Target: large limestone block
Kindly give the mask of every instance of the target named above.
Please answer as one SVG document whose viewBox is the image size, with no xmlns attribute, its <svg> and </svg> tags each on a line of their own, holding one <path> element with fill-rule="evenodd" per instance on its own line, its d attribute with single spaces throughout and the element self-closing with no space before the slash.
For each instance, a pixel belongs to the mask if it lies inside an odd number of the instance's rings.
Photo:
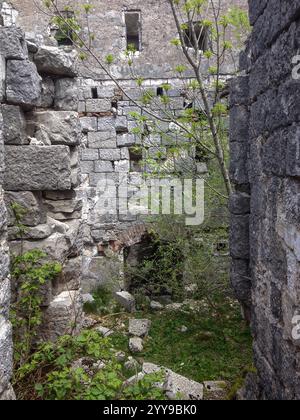
<svg viewBox="0 0 300 420">
<path fill-rule="evenodd" d="M 33 121 L 36 127 L 35 137 L 45 144 L 62 145 L 68 145 L 72 146 L 80 144 L 81 134 L 81 125 L 77 112 L 69 111 L 42 111 L 33 113 Z"/>
<path fill-rule="evenodd" d="M 20 105 L 26 108 L 31 108 L 38 105 L 41 99 L 42 84 L 42 80 L 38 73 L 35 65 L 28 60 L 21 61 L 17 60 L 9 60 L 7 64 L 6 93 L 7 101 L 13 104 Z"/>
<path fill-rule="evenodd" d="M 69 52 L 57 47 L 47 46 L 41 46 L 34 57 L 34 61 L 40 73 L 55 75 L 70 77 L 75 77 L 77 73 L 76 72 L 76 60 L 77 54 L 75 50 Z"/>
<path fill-rule="evenodd" d="M 0 106 L 3 117 L 3 135 L 5 144 L 20 145 L 27 144 L 29 143 L 26 132 L 26 124 L 25 117 L 23 112 L 19 106 L 9 105 L 4 104 Z"/>
<path fill-rule="evenodd" d="M 11 191 L 57 190 L 64 190 L 71 189 L 71 170 L 70 151 L 67 146 L 41 146 L 25 146 L 21 147 L 15 146 L 5 146 L 5 153 L 6 170 L 4 180 L 5 189 Z"/>
<path fill-rule="evenodd" d="M 41 329 L 42 339 L 49 340 L 55 341 L 60 336 L 73 333 L 79 331 L 81 325 L 83 312 L 82 311 L 82 304 L 80 291 L 64 291 L 53 300 L 44 315 L 44 321 Z"/>
<path fill-rule="evenodd" d="M 28 53 L 25 40 L 24 34 L 22 30 L 16 27 L 6 27 L 0 26 L 0 55 L 2 55 L 8 60 L 23 60 L 28 57 Z"/>
</svg>

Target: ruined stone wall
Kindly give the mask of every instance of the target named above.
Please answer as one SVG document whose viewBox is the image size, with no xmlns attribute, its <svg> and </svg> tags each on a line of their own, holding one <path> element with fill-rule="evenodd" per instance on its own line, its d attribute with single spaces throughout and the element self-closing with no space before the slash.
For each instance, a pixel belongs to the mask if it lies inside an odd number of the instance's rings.
<svg viewBox="0 0 300 420">
<path fill-rule="evenodd" d="M 15 26 L 0 26 L 1 98 L 1 138 L 3 143 L 1 156 L 5 161 L 5 170 L 2 174 L 5 203 L 8 215 L 7 221 L 9 246 L 11 254 L 16 255 L 35 249 L 44 250 L 50 260 L 59 261 L 63 267 L 61 277 L 51 284 L 46 284 L 43 290 L 44 323 L 41 329 L 41 336 L 46 339 L 54 339 L 59 335 L 70 332 L 76 320 L 80 326 L 81 311 L 80 284 L 82 259 L 81 203 L 76 192 L 79 182 L 79 147 L 81 140 L 81 129 L 78 113 L 70 111 L 63 98 L 62 86 L 76 75 L 74 53 L 65 52 L 58 49 L 43 50 L 31 42 L 26 42 L 24 32 Z M 16 214 L 13 208 L 15 204 L 20 205 L 25 214 L 21 220 L 26 227 L 26 232 L 20 237 L 16 224 Z M 0 260 L 5 274 L 7 267 Z M 13 286 L 14 295 L 18 292 Z"/>
<path fill-rule="evenodd" d="M 5 167 L 4 166 L 4 150 L 3 127 L 3 117 L 0 109 L 0 400 L 13 398 L 14 396 L 9 384 L 12 373 L 12 333 L 11 326 L 9 322 L 10 289 L 9 266 L 9 256 L 7 236 L 7 225 L 6 210 L 4 202 L 3 190 L 2 186 Z"/>
<path fill-rule="evenodd" d="M 104 61 L 107 54 L 112 54 L 116 58 L 110 69 L 117 79 L 132 79 L 132 73 L 127 64 L 128 59 L 124 53 L 126 49 L 126 37 L 125 12 L 130 11 L 139 11 L 141 15 L 141 39 L 142 47 L 135 59 L 135 72 L 143 78 L 159 79 L 176 77 L 174 70 L 176 66 L 187 62 L 179 48 L 170 47 L 171 41 L 178 36 L 174 20 L 168 0 L 93 0 L 90 15 L 90 32 L 96 36 L 92 44 L 95 54 Z M 44 37 L 49 33 L 49 17 L 41 12 L 31 0 L 11 0 L 11 4 L 19 11 L 17 23 L 28 33 L 33 32 Z M 78 0 L 57 0 L 57 6 L 62 12 L 67 5 L 73 11 L 78 10 L 81 17 L 80 23 L 83 29 L 83 35 L 88 35 L 87 24 L 82 8 L 82 2 Z M 95 80 L 102 80 L 108 78 L 92 59 L 89 64 L 81 68 L 80 72 L 83 77 L 89 77 Z M 221 7 L 239 6 L 246 7 L 246 0 L 227 0 L 221 2 Z M 229 62 L 222 64 L 221 72 L 227 74 L 233 70 L 233 64 Z M 207 69 L 213 63 L 203 59 L 203 68 Z M 36 4 L 41 5 L 43 1 L 37 0 Z M 193 75 L 191 71 L 186 74 Z"/>
<path fill-rule="evenodd" d="M 232 281 L 238 296 L 247 312 L 251 312 L 255 362 L 258 372 L 258 388 L 247 390 L 247 398 L 259 397 L 263 399 L 300 399 L 299 364 L 299 342 L 293 334 L 293 317 L 299 313 L 300 293 L 300 226 L 299 222 L 300 206 L 300 159 L 299 148 L 300 118 L 300 78 L 292 77 L 293 57 L 300 53 L 300 6 L 298 1 L 284 0 L 267 0 L 263 1 L 249 0 L 250 16 L 253 30 L 246 53 L 241 56 L 241 67 L 244 71 L 243 75 L 232 82 L 231 101 L 231 176 L 237 190 L 231 200 L 232 226 L 231 231 Z"/>
</svg>

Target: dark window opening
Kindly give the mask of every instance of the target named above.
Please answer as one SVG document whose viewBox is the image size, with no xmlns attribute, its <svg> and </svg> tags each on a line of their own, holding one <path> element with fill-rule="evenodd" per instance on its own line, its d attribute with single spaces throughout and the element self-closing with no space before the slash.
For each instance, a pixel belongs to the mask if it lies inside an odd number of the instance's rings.
<svg viewBox="0 0 300 420">
<path fill-rule="evenodd" d="M 127 42 L 127 49 L 131 50 L 140 51 L 141 49 L 141 34 L 140 13 L 138 12 L 128 12 L 126 13 L 125 14 L 126 34 Z"/>
<path fill-rule="evenodd" d="M 199 50 L 206 51 L 209 49 L 209 36 L 208 28 L 200 24 L 201 23 L 194 22 L 193 24 Z M 189 48 L 195 48 L 195 41 L 193 36 L 193 32 L 191 24 L 189 24 L 187 28 L 183 31 L 184 39 L 185 46 Z"/>
<path fill-rule="evenodd" d="M 91 89 L 92 94 L 92 98 L 94 99 L 98 99 L 98 90 L 96 87 Z"/>
<path fill-rule="evenodd" d="M 164 94 L 164 89 L 162 87 L 158 87 L 157 90 L 157 96 L 163 96 Z"/>
<path fill-rule="evenodd" d="M 67 21 L 65 22 L 62 21 L 60 26 L 57 30 L 55 34 L 55 38 L 57 41 L 59 46 L 68 46 L 73 45 L 74 35 L 74 31 L 70 27 L 75 16 L 75 12 L 67 10 L 69 11 L 62 11 L 58 14 Z"/>
<path fill-rule="evenodd" d="M 112 101 L 111 104 L 112 108 L 116 109 L 117 111 L 118 107 L 118 101 Z"/>
<path fill-rule="evenodd" d="M 129 149 L 130 163 L 130 171 L 133 172 L 143 172 L 143 157 L 142 148 L 136 147 L 134 147 Z"/>
</svg>

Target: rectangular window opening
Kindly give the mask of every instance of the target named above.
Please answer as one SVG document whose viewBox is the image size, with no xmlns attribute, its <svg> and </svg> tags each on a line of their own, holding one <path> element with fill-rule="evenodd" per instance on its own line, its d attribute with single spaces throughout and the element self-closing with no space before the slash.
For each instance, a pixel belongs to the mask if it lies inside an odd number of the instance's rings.
<svg viewBox="0 0 300 420">
<path fill-rule="evenodd" d="M 193 36 L 193 29 L 194 27 L 194 32 L 198 45 L 199 50 L 202 51 L 207 51 L 209 48 L 209 31 L 207 27 L 202 25 L 201 22 L 194 22 L 192 27 L 191 24 L 186 24 L 188 25 L 187 29 L 185 29 L 183 34 L 184 36 L 184 42 L 186 47 L 191 48 L 195 48 L 195 40 Z"/>
<path fill-rule="evenodd" d="M 129 149 L 130 161 L 130 171 L 133 172 L 143 172 L 143 153 L 142 148 L 136 147 L 134 147 Z"/>
<path fill-rule="evenodd" d="M 91 89 L 92 94 L 92 98 L 94 99 L 98 99 L 98 91 L 97 87 L 95 87 Z"/>
<path fill-rule="evenodd" d="M 141 16 L 140 12 L 126 12 L 125 15 L 126 32 L 127 44 L 127 49 L 137 51 L 141 51 L 141 19 L 140 21 Z"/>
</svg>

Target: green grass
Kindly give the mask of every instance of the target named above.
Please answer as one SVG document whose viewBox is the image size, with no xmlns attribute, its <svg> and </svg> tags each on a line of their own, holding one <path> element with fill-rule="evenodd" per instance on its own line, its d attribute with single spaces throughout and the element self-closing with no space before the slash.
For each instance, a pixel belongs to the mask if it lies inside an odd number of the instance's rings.
<svg viewBox="0 0 300 420">
<path fill-rule="evenodd" d="M 166 312 L 153 314 L 139 313 L 137 317 L 146 317 L 152 320 L 152 325 L 149 336 L 145 343 L 144 352 L 137 357 L 143 360 L 158 364 L 169 368 L 176 372 L 199 382 L 210 380 L 227 380 L 232 386 L 252 364 L 252 354 L 251 337 L 249 329 L 241 318 L 238 305 L 231 306 L 227 305 L 222 307 L 220 316 L 216 316 L 213 310 L 207 310 L 200 314 L 198 313 Z M 116 347 L 128 350 L 128 337 L 117 333 L 113 339 Z M 184 324 L 189 330 L 183 334 L 180 330 Z"/>
</svg>

